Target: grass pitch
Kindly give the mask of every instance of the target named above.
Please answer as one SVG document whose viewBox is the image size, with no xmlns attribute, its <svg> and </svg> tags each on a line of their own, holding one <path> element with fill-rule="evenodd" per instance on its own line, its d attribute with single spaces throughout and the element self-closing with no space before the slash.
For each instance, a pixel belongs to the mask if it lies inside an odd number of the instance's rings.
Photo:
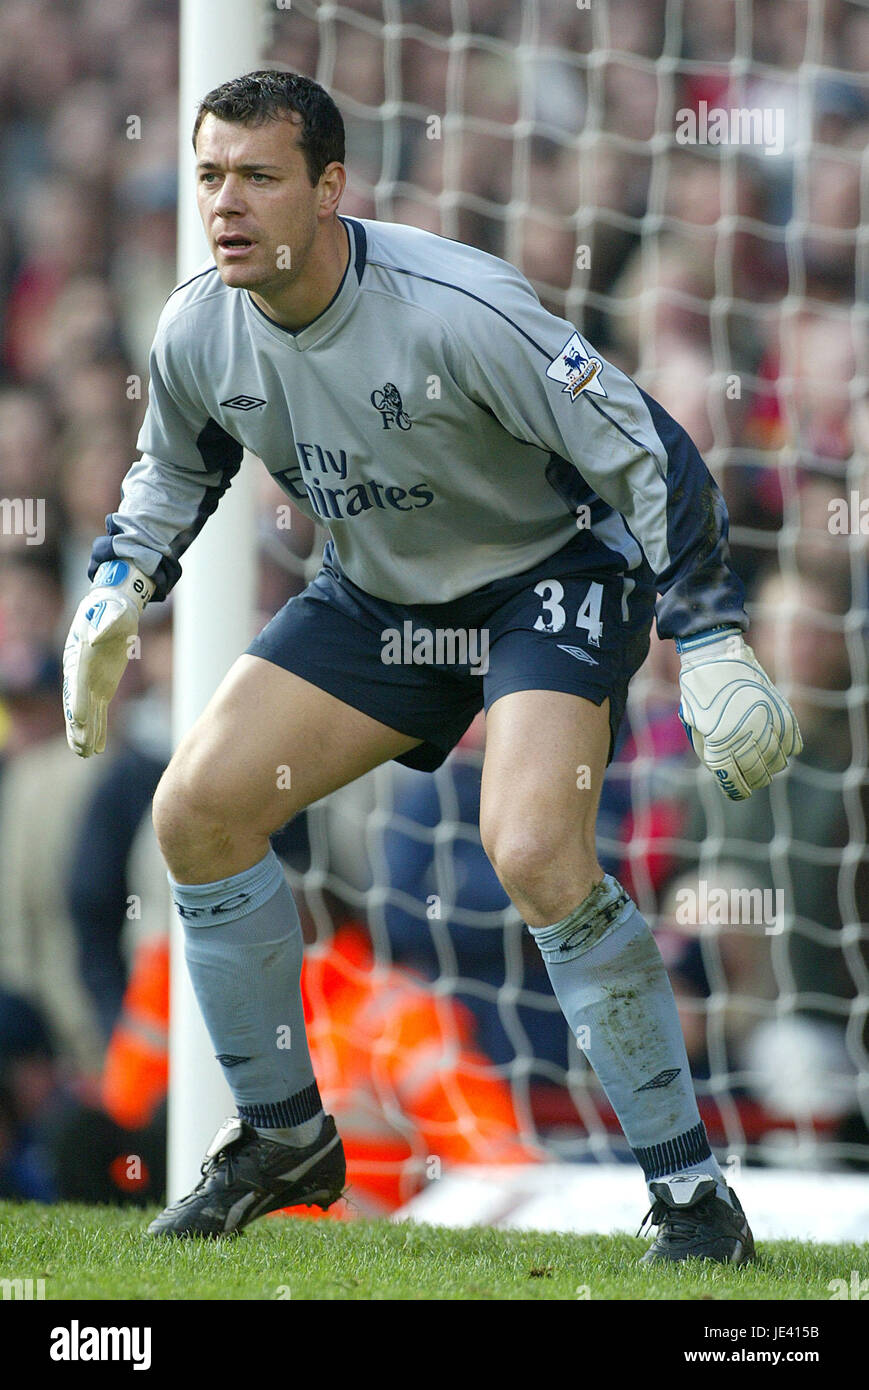
<svg viewBox="0 0 869 1390">
<path fill-rule="evenodd" d="M 239 1236 L 214 1242 L 153 1241 L 143 1234 L 152 1213 L 130 1208 L 0 1203 L 0 1279 L 45 1279 L 45 1300 L 377 1300 L 430 1301 L 459 1300 L 831 1300 L 830 1281 L 869 1276 L 869 1244 L 820 1245 L 793 1241 L 760 1242 L 758 1263 L 738 1269 L 702 1264 L 648 1270 L 637 1263 L 647 1243 L 629 1236 L 578 1236 L 478 1228 L 456 1231 L 416 1224 L 361 1220 L 349 1222 L 265 1218 Z"/>
</svg>

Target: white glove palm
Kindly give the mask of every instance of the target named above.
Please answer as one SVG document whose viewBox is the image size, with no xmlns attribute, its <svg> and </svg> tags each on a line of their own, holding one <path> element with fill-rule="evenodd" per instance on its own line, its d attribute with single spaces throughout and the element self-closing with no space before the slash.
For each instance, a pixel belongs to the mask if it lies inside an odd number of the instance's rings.
<svg viewBox="0 0 869 1390">
<path fill-rule="evenodd" d="M 756 790 L 767 785 L 802 748 L 802 738 L 792 709 L 770 680 L 737 629 L 733 628 L 676 641 L 682 664 L 680 677 L 681 699 L 679 716 L 697 755 L 713 773 L 722 792 L 731 800 L 745 800 Z"/>
<path fill-rule="evenodd" d="M 78 606 L 66 643 L 63 660 L 63 701 L 68 744 L 81 758 L 105 751 L 108 704 L 114 695 L 131 653 L 130 639 L 137 635 L 140 615 L 155 589 L 154 583 L 128 562 L 115 560 L 102 564 L 94 576 L 94 586 Z"/>
</svg>

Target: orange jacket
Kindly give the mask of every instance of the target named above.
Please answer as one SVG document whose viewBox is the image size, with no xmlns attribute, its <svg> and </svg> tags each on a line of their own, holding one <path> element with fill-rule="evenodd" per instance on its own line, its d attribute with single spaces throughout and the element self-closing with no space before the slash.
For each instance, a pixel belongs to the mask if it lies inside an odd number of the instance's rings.
<svg viewBox="0 0 869 1390">
<path fill-rule="evenodd" d="M 121 1127 L 138 1130 L 146 1126 L 166 1094 L 168 1083 L 169 1043 L 168 1039 L 170 962 L 168 938 L 161 937 L 145 941 L 137 949 L 124 997 L 121 1014 L 115 1025 L 105 1057 L 101 1086 L 102 1106 Z"/>
<path fill-rule="evenodd" d="M 311 1056 L 325 1106 L 338 1122 L 348 1160 L 348 1181 L 376 1207 L 393 1211 L 426 1181 L 439 1176 L 443 1167 L 459 1163 L 519 1163 L 539 1160 L 540 1153 L 521 1141 L 509 1086 L 489 1060 L 473 1047 L 473 1016 L 461 1005 L 406 970 L 375 962 L 366 934 L 356 926 L 345 926 L 326 944 L 308 949 L 302 974 L 302 991 Z"/>
<path fill-rule="evenodd" d="M 406 970 L 376 963 L 365 932 L 356 925 L 343 926 L 328 942 L 307 948 L 301 982 L 310 1053 L 326 1111 L 335 1116 L 347 1157 L 351 1204 L 366 1212 L 391 1211 L 451 1163 L 525 1163 L 539 1160 L 541 1153 L 521 1140 L 510 1089 L 491 1062 L 473 1046 L 473 1016 L 461 1005 Z M 119 1020 L 107 1053 L 102 1088 L 103 1105 L 119 1124 L 132 1129 L 145 1125 L 164 1096 L 168 1082 L 169 941 L 161 939 L 139 947 Z"/>
</svg>

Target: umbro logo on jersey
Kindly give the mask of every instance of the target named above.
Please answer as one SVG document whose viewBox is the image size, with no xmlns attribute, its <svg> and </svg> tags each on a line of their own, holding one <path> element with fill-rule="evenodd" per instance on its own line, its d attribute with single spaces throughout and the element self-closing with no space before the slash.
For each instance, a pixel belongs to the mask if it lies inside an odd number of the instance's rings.
<svg viewBox="0 0 869 1390">
<path fill-rule="evenodd" d="M 643 1085 L 635 1089 L 635 1093 L 666 1087 L 680 1074 L 681 1068 L 675 1068 L 661 1071 L 654 1077 Z"/>
<path fill-rule="evenodd" d="M 265 400 L 244 394 L 241 394 L 220 403 L 224 407 L 247 411 L 266 404 Z"/>
<path fill-rule="evenodd" d="M 388 381 L 381 389 L 373 391 L 370 396 L 371 402 L 381 414 L 384 429 L 389 429 L 391 424 L 396 424 L 400 430 L 409 430 L 413 423 L 408 414 L 404 411 L 401 397 L 397 387 Z"/>
<path fill-rule="evenodd" d="M 586 652 L 582 649 L 575 646 L 563 644 L 557 644 L 558 648 L 566 652 L 578 660 L 597 666 L 599 663 Z"/>
</svg>

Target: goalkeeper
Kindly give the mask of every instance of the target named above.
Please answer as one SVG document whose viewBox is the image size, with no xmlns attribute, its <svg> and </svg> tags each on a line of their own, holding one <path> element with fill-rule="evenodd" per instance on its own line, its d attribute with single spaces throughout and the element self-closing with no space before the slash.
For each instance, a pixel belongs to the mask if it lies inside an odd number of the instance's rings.
<svg viewBox="0 0 869 1390">
<path fill-rule="evenodd" d="M 343 121 L 329 95 L 310 79 L 266 70 L 229 81 L 203 99 L 194 127 L 199 205 L 213 258 L 170 296 L 155 332 L 148 408 L 119 507 L 92 551 L 91 590 L 78 609 L 65 650 L 64 703 L 69 745 L 84 758 L 105 748 L 107 711 L 145 603 L 164 598 L 181 574 L 179 562 L 239 469 L 245 447 L 259 457 L 295 505 L 330 529 L 320 572 L 304 592 L 289 601 L 239 659 L 175 754 L 154 798 L 154 820 L 183 929 L 192 984 L 239 1112 L 212 1140 L 197 1188 L 151 1223 L 152 1235 L 216 1235 L 237 1231 L 266 1211 L 302 1203 L 327 1207 L 344 1187 L 344 1157 L 332 1118 L 324 1115 L 305 1039 L 299 981 L 303 947 L 298 915 L 268 836 L 305 807 L 389 759 L 433 771 L 484 706 L 487 722 L 479 830 L 501 882 L 537 940 L 561 1008 L 607 1093 L 647 1182 L 657 1234 L 646 1261 L 707 1257 L 739 1264 L 754 1253 L 750 1228 L 712 1153 L 698 1112 L 671 987 L 649 928 L 619 883 L 600 869 L 594 840 L 598 798 L 632 676 L 645 658 L 651 622 L 682 651 L 682 718 L 693 746 L 727 796 L 738 801 L 766 784 L 802 746 L 792 713 L 744 644 L 743 586 L 729 565 L 725 503 L 690 438 L 670 416 L 566 322 L 545 311 L 523 275 L 502 260 L 421 230 L 338 215 L 345 182 Z"/>
</svg>

